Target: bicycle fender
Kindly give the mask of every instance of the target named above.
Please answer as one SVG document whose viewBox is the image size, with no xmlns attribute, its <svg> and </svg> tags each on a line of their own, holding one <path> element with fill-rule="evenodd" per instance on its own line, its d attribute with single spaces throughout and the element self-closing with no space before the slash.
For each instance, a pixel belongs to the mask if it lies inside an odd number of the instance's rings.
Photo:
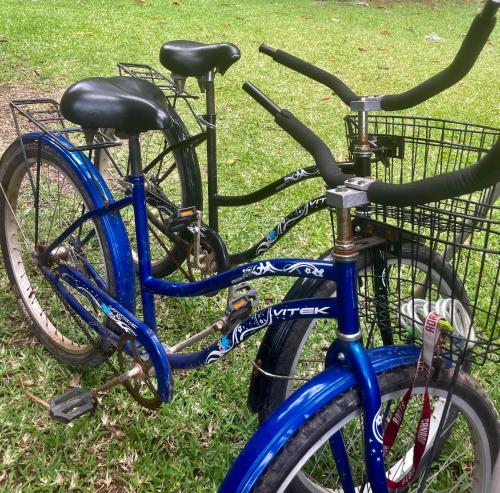
<svg viewBox="0 0 500 493">
<path fill-rule="evenodd" d="M 322 372 L 301 387 L 294 393 L 264 422 L 247 443 L 233 464 L 217 492 L 222 493 L 243 493 L 250 492 L 263 472 L 286 443 L 298 430 L 303 423 L 317 412 L 330 401 L 356 384 L 355 376 L 347 366 L 339 363 Z M 400 366 L 411 364 L 416 364 L 420 350 L 409 346 L 385 346 L 366 351 L 368 357 L 377 375 Z"/>
<path fill-rule="evenodd" d="M 135 273 L 130 244 L 126 230 L 120 214 L 110 214 L 100 215 L 100 220 L 110 248 L 111 259 L 116 277 L 116 300 L 129 311 L 135 312 L 136 295 L 135 290 Z M 114 201 L 113 197 L 103 178 L 90 160 L 83 152 L 75 151 L 70 152 L 64 147 L 70 145 L 67 140 L 60 136 L 55 138 L 43 133 L 34 132 L 21 136 L 25 143 L 42 141 L 43 145 L 50 148 L 70 164 L 93 201 L 94 207 L 98 208 L 104 206 L 106 201 Z"/>
</svg>

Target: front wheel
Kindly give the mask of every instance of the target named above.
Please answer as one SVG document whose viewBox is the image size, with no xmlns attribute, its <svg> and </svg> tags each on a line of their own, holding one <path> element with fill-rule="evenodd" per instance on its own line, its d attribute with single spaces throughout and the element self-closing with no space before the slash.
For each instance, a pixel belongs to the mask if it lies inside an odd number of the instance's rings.
<svg viewBox="0 0 500 493">
<path fill-rule="evenodd" d="M 445 442 L 432 462 L 423 491 L 427 493 L 449 491 L 458 492 L 489 493 L 493 468 L 497 457 L 500 434 L 500 428 L 494 407 L 483 390 L 466 374 L 460 371 L 451 399 L 450 413 L 455 417 L 451 430 L 443 429 L 438 437 L 438 425 L 448 392 L 452 387 L 453 371 L 441 370 L 438 378 L 430 383 L 429 390 L 433 411 L 430 428 L 428 444 L 415 478 L 404 491 L 416 492 L 426 462 L 430 461 L 432 444 L 437 439 Z M 332 455 L 329 442 L 334 433 L 341 432 L 348 452 L 355 491 L 372 491 L 366 483 L 366 472 L 364 459 L 363 422 L 363 412 L 358 388 L 351 388 L 311 417 L 285 445 L 258 481 L 254 490 L 259 493 L 300 492 L 330 493 L 343 491 Z M 415 427 L 421 411 L 425 380 L 418 376 L 404 420 L 393 448 L 385 459 L 387 476 L 396 481 L 403 477 L 412 467 L 412 448 L 415 438 Z M 390 416 L 407 390 L 414 377 L 415 365 L 394 369 L 378 377 L 381 392 L 383 416 Z"/>
</svg>

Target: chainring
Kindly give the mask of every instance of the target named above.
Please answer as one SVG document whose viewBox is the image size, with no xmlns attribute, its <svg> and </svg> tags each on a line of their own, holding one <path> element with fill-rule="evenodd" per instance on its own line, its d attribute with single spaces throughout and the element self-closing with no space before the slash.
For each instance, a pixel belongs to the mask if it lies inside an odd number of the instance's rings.
<svg viewBox="0 0 500 493">
<path fill-rule="evenodd" d="M 120 370 L 123 373 L 128 371 L 136 365 L 140 366 L 142 370 L 141 376 L 130 378 L 124 382 L 124 386 L 133 398 L 144 407 L 151 409 L 156 409 L 161 406 L 161 401 L 158 395 L 156 377 L 150 375 L 153 367 L 152 362 L 146 358 L 147 354 L 144 350 L 141 354 L 140 350 L 141 346 L 137 342 L 137 338 L 129 334 L 122 336 L 118 344 L 117 349 L 118 362 Z M 125 351 L 128 345 L 131 354 Z"/>
</svg>

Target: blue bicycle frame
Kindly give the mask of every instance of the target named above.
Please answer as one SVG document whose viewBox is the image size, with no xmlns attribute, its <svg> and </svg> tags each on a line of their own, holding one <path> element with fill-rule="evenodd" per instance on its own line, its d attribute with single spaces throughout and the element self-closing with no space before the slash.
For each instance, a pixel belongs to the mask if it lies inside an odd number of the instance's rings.
<svg viewBox="0 0 500 493">
<path fill-rule="evenodd" d="M 171 398 L 172 370 L 182 368 L 195 368 L 218 360 L 253 334 L 277 321 L 307 318 L 330 318 L 338 320 L 338 338 L 332 343 L 325 360 L 327 371 L 312 380 L 282 406 L 249 443 L 231 470 L 221 488 L 221 492 L 249 491 L 259 473 L 279 450 L 296 427 L 340 391 L 357 383 L 361 390 L 364 413 L 364 438 L 369 447 L 365 447 L 367 478 L 375 492 L 387 493 L 384 467 L 381 430 L 382 420 L 380 394 L 376 374 L 417 359 L 416 350 L 386 347 L 366 352 L 359 341 L 357 274 L 355 257 L 336 262 L 301 259 L 272 259 L 246 264 L 198 282 L 180 283 L 154 278 L 152 274 L 146 210 L 146 195 L 143 175 L 137 173 L 129 177 L 132 188 L 132 195 L 117 201 L 106 201 L 102 206 L 86 213 L 60 235 L 41 256 L 41 260 L 66 239 L 87 220 L 101 218 L 132 204 L 134 208 L 140 284 L 143 312 L 143 320 L 106 293 L 104 281 L 88 262 L 87 266 L 88 278 L 69 265 L 60 264 L 52 271 L 42 266 L 46 276 L 73 310 L 96 332 L 116 343 L 121 335 L 133 334 L 147 352 L 156 372 L 159 399 L 166 402 Z M 285 276 L 323 279 L 335 282 L 337 287 L 337 298 L 298 300 L 279 304 L 261 310 L 234 326 L 215 343 L 199 351 L 181 354 L 169 353 L 169 347 L 160 342 L 157 333 L 154 295 L 182 297 L 197 296 L 227 288 L 243 281 L 270 276 Z M 345 491 L 354 491 L 347 455 L 342 436 L 339 432 L 330 441 L 338 471 Z M 71 291 L 76 291 L 82 294 L 115 323 L 121 334 L 106 327 L 75 298 Z M 266 459 L 252 463 L 248 459 L 251 449 L 263 441 L 268 444 Z M 92 166 L 83 153 L 77 158 L 65 152 L 64 158 L 78 168 Z M 62 153 L 60 144 L 44 137 L 45 144 Z M 116 255 L 131 255 L 115 250 Z M 101 187 L 107 188 L 98 176 Z"/>
</svg>

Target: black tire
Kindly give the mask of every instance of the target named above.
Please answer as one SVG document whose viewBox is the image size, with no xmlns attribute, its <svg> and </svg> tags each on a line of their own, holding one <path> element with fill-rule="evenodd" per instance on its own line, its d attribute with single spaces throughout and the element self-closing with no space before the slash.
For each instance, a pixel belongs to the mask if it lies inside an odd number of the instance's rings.
<svg viewBox="0 0 500 493">
<path fill-rule="evenodd" d="M 201 211 L 203 207 L 203 197 L 200 170 L 196 152 L 193 146 L 181 146 L 175 148 L 145 174 L 148 185 L 146 190 L 148 203 L 148 210 L 159 219 L 162 224 L 170 215 L 158 206 L 165 198 L 170 204 L 165 208 L 185 208 L 194 206 Z M 152 271 L 155 276 L 164 277 L 177 270 L 187 257 L 189 246 L 180 241 L 176 245 L 157 227 L 150 221 L 150 238 L 152 258 Z M 169 115 L 172 121 L 172 127 L 163 131 L 153 131 L 141 134 L 141 151 L 144 169 L 158 155 L 165 145 L 170 146 L 184 141 L 189 138 L 189 133 L 181 118 L 172 107 L 169 107 Z M 101 152 L 100 172 L 106 179 L 114 197 L 118 199 L 123 192 L 128 193 L 115 178 L 123 179 L 127 174 L 127 170 L 123 168 L 123 163 L 127 163 L 127 146 L 125 141 L 121 148 L 110 148 L 110 152 L 117 166 L 106 160 L 106 155 Z M 134 226 L 132 210 L 122 210 L 122 216 L 129 232 L 134 252 L 135 247 Z M 172 166 L 174 166 L 169 176 L 160 183 L 159 179 L 161 174 Z M 134 253 L 134 263 L 136 258 Z"/>
<path fill-rule="evenodd" d="M 359 392 L 356 388 L 352 388 L 335 399 L 309 419 L 285 445 L 259 479 L 253 491 L 261 493 L 276 493 L 280 491 L 295 492 L 313 491 L 317 493 L 329 491 L 342 491 L 328 445 L 328 437 L 341 429 L 348 446 L 354 485 L 361 487 L 364 476 L 363 440 L 356 420 L 362 421 L 362 409 Z M 432 464 L 424 492 L 453 491 L 481 493 L 489 493 L 490 480 L 497 455 L 500 436 L 500 428 L 495 408 L 481 387 L 464 372 L 460 372 L 452 395 L 452 408 L 456 417 L 451 431 L 442 432 L 448 440 Z M 412 463 L 402 464 L 398 461 L 413 446 L 416 418 L 421 410 L 421 397 L 425 384 L 424 379 L 418 377 L 414 388 L 413 397 L 393 448 L 386 458 L 386 471 L 394 473 L 398 463 L 405 472 Z M 385 409 L 389 406 L 394 409 L 397 400 L 404 394 L 413 378 L 415 369 L 414 365 L 394 369 L 378 377 L 382 398 L 383 416 L 390 415 Z M 437 379 L 429 385 L 431 399 L 435 398 L 435 409 L 444 402 L 452 383 L 453 374 L 451 370 L 442 370 Z M 442 435 L 437 436 L 437 428 L 430 430 L 427 450 L 423 457 L 416 477 L 424 470 L 423 466 L 430 457 L 430 448 L 433 439 L 440 439 Z M 404 491 L 416 491 L 418 481 L 413 481 Z M 297 470 L 303 479 L 298 483 L 289 477 L 294 475 Z M 306 490 L 303 486 L 304 476 L 310 484 Z"/>
<path fill-rule="evenodd" d="M 34 233 L 30 227 L 30 222 L 34 225 L 29 207 L 33 207 L 32 194 L 21 147 L 17 140 L 6 150 L 0 162 L 0 182 L 9 199 L 9 205 L 0 191 L 0 241 L 6 271 L 18 302 L 30 325 L 30 329 L 47 350 L 61 362 L 75 368 L 88 368 L 100 365 L 115 349 L 110 343 L 96 336 L 90 341 L 75 325 L 74 321 L 35 261 L 30 260 L 34 256 L 30 251 L 34 244 Z M 58 154 L 44 145 L 41 154 L 39 225 L 40 234 L 38 244 L 47 245 L 63 231 L 71 217 L 79 217 L 83 211 L 95 207 L 90 195 L 70 165 Z M 90 240 L 77 251 L 67 241 L 61 256 L 67 256 L 66 263 L 81 264 L 78 260 L 84 255 L 102 276 L 106 283 L 109 294 L 115 297 L 116 291 L 115 273 L 111 259 L 111 249 L 100 221 L 87 221 L 80 231 L 80 236 L 90 232 Z M 36 164 L 38 145 L 31 143 L 24 146 L 33 172 Z M 46 224 L 50 227 L 42 230 Z"/>
<path fill-rule="evenodd" d="M 277 327 L 272 327 L 263 340 L 262 345 L 273 349 L 272 354 L 268 354 L 268 359 L 273 368 L 265 367 L 267 361 L 263 361 L 263 368 L 273 374 L 290 377 L 299 376 L 307 380 L 323 368 L 325 353 L 334 337 L 335 331 L 332 325 L 335 321 L 321 321 L 322 330 L 317 326 L 318 320 L 303 320 L 287 321 Z M 427 273 L 431 267 L 431 276 L 435 283 L 440 283 L 438 290 L 444 294 L 460 299 L 465 306 L 470 305 L 463 284 L 451 267 L 441 255 L 420 244 L 404 244 L 399 258 L 388 254 L 385 261 L 395 263 L 401 276 L 402 266 L 407 264 L 414 265 L 419 272 Z M 270 378 L 257 374 L 254 378 L 259 378 L 261 387 L 252 382 L 256 392 L 261 392 L 258 404 L 252 403 L 252 407 L 258 411 L 261 420 L 266 419 L 293 391 L 303 381 Z M 329 297 L 335 295 L 336 287 L 335 282 L 327 281 L 311 283 L 298 281 L 298 289 L 291 288 L 292 295 L 286 299 L 301 299 L 313 297 Z M 373 311 L 364 308 L 362 298 L 365 286 L 360 286 L 360 316 L 365 346 L 371 347 L 383 344 L 376 324 L 371 320 L 369 324 L 366 320 L 369 314 L 373 319 Z M 371 272 L 374 262 L 375 250 L 370 249 L 361 251 L 357 264 L 359 271 Z M 304 369 L 304 376 L 297 371 L 301 358 L 308 361 L 316 358 L 324 358 L 311 369 Z M 313 343 L 317 345 L 322 342 L 322 334 L 324 334 L 324 344 L 316 351 L 309 351 L 314 357 L 305 352 Z M 319 342 L 314 342 L 311 335 Z"/>
</svg>

